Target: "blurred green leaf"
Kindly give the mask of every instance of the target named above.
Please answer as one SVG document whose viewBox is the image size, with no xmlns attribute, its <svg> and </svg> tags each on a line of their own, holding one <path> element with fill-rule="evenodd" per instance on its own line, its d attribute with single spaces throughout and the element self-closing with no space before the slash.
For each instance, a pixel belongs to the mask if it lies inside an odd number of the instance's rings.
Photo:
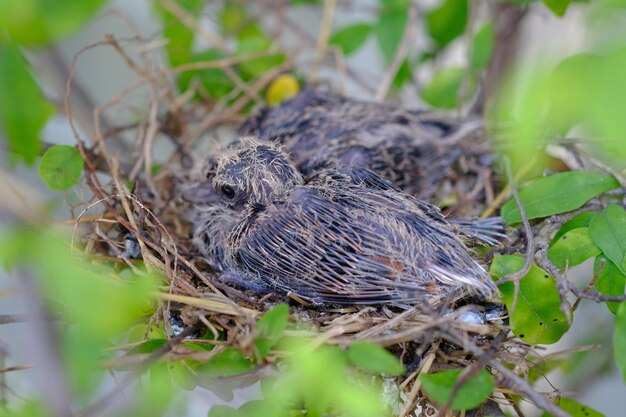
<svg viewBox="0 0 626 417">
<path fill-rule="evenodd" d="M 562 409 L 567 412 L 573 417 L 604 417 L 603 414 L 587 406 L 581 404 L 571 399 L 561 397 L 556 403 Z M 540 417 L 552 417 L 552 414 L 545 412 Z"/>
<path fill-rule="evenodd" d="M 600 254 L 600 249 L 592 240 L 587 227 L 572 229 L 566 233 L 549 248 L 548 253 L 549 259 L 559 268 L 564 268 L 567 266 L 574 266 L 582 263 L 588 259 Z"/>
<path fill-rule="evenodd" d="M 429 34 L 439 48 L 443 48 L 450 42 L 455 39 L 464 32 L 467 24 L 468 16 L 468 0 L 444 0 L 443 4 L 429 13 L 426 18 L 426 22 Z"/>
<path fill-rule="evenodd" d="M 617 159 L 614 164 L 620 169 L 626 168 L 626 148 L 624 144 L 624 133 L 626 129 L 626 120 L 618 110 L 626 107 L 626 71 L 622 70 L 626 67 L 626 45 L 610 52 L 597 61 L 597 66 L 587 69 L 585 79 L 592 94 L 586 102 L 588 116 L 598 137 L 605 139 L 600 143 L 598 147 L 605 150 L 607 155 Z M 607 158 L 609 162 L 614 163 Z"/>
<path fill-rule="evenodd" d="M 454 410 L 469 410 L 477 407 L 488 398 L 493 391 L 494 387 L 493 377 L 490 373 L 483 369 L 466 381 L 460 388 L 452 400 L 451 407 Z M 442 405 L 446 405 L 449 402 L 452 395 L 455 384 L 461 374 L 462 370 L 454 369 L 428 374 L 423 374 L 420 378 L 427 396 Z"/>
<path fill-rule="evenodd" d="M 514 298 L 514 282 L 507 282 L 499 286 L 502 298 L 510 314 L 510 325 L 514 334 L 528 343 L 539 344 L 551 344 L 559 340 L 569 327 L 565 314 L 560 310 L 561 300 L 553 277 L 538 267 L 533 265 L 530 270 L 520 281 L 520 289 L 514 311 L 512 310 Z M 495 280 L 520 270 L 524 263 L 523 257 L 508 255 L 504 256 L 496 255 L 490 269 L 490 274 Z M 542 294 L 538 298 L 537 294 Z"/>
<path fill-rule="evenodd" d="M 555 243 L 559 238 L 569 231 L 577 228 L 588 227 L 590 222 L 592 218 L 596 216 L 596 213 L 592 211 L 589 211 L 578 214 L 565 223 L 561 227 L 552 240 L 551 245 Z"/>
<path fill-rule="evenodd" d="M 241 62 L 239 66 L 244 74 L 251 78 L 258 76 L 283 63 L 285 59 L 285 55 L 281 52 L 276 52 L 264 57 Z M 273 43 L 272 40 L 265 35 L 258 35 L 244 38 L 240 40 L 237 47 L 237 55 L 239 56 L 258 52 L 267 51 L 271 48 Z"/>
<path fill-rule="evenodd" d="M 21 55 L 17 47 L 13 44 L 0 42 L 0 126 L 3 130 L 9 149 L 19 155 L 27 164 L 32 164 L 41 150 L 41 143 L 40 134 L 48 119 L 53 113 L 53 107 L 44 99 L 38 86 L 29 71 L 29 67 Z M 7 7 L 6 0 L 1 7 Z"/>
<path fill-rule="evenodd" d="M 251 371 L 254 368 L 252 362 L 248 359 L 238 350 L 231 348 L 227 348 L 217 354 L 207 363 L 197 369 L 199 373 L 208 378 L 215 378 L 238 375 Z"/>
<path fill-rule="evenodd" d="M 46 0 L 0 0 L 0 28 L 4 29 L 16 43 L 32 46 L 49 44 L 60 38 L 71 34 L 78 30 L 107 0 L 56 0 L 52 1 Z"/>
<path fill-rule="evenodd" d="M 347 351 L 347 357 L 352 364 L 369 372 L 376 374 L 401 375 L 405 372 L 404 366 L 399 362 L 397 358 L 384 348 L 374 343 L 365 341 L 356 341 L 352 343 Z"/>
<path fill-rule="evenodd" d="M 404 34 L 406 26 L 408 22 L 408 11 L 409 1 L 397 1 L 395 2 L 386 2 L 380 10 L 379 19 L 375 28 L 376 37 L 379 48 L 387 64 L 391 63 Z"/>
<path fill-rule="evenodd" d="M 579 208 L 587 201 L 598 194 L 612 189 L 619 188 L 619 184 L 614 178 L 596 173 L 579 171 L 568 171 L 570 172 L 559 173 L 540 179 L 525 187 L 519 194 L 528 218 L 529 219 L 539 218 L 570 211 Z M 512 199 L 501 208 L 501 216 L 508 225 L 521 222 L 521 216 L 514 200 Z"/>
<path fill-rule="evenodd" d="M 254 343 L 260 358 L 264 358 L 269 352 L 272 347 L 274 347 L 282 335 L 287 325 L 289 314 L 289 307 L 285 304 L 279 304 L 268 311 L 257 321 L 256 330 L 258 335 Z"/>
<path fill-rule="evenodd" d="M 451 109 L 457 107 L 459 91 L 465 73 L 465 69 L 461 67 L 453 67 L 444 69 L 435 74 L 429 84 L 424 87 L 421 93 L 422 99 L 433 106 L 438 108 Z"/>
<path fill-rule="evenodd" d="M 346 353 L 336 346 L 325 345 L 314 347 L 309 339 L 291 337 L 281 340 L 281 350 L 291 353 L 286 358 L 287 369 L 284 375 L 278 377 L 270 390 L 267 390 L 267 400 L 287 405 L 290 412 L 294 404 L 302 404 L 296 409 L 305 409 L 307 416 L 342 415 L 348 417 L 376 417 L 384 415 L 381 400 L 382 396 L 380 386 L 375 383 L 370 376 L 355 372 L 350 372 Z"/>
<path fill-rule="evenodd" d="M 604 256 L 598 256 L 595 261 L 594 266 L 594 276 L 598 275 L 595 284 L 596 289 L 602 294 L 612 296 L 622 296 L 625 294 L 626 280 L 626 275 L 612 262 Z M 608 309 L 615 315 L 620 303 L 612 302 L 606 302 Z M 600 270 L 601 261 L 604 261 L 601 272 Z"/>
<path fill-rule="evenodd" d="M 194 31 L 182 22 L 174 15 L 167 10 L 159 1 L 154 2 L 157 12 L 161 19 L 163 26 L 163 38 L 167 39 L 168 43 L 166 49 L 169 61 L 172 66 L 180 65 L 187 62 L 190 57 L 195 35 Z M 204 4 L 203 0 L 175 0 L 176 3 L 185 11 L 194 17 L 198 17 Z"/>
<path fill-rule="evenodd" d="M 581 53 L 562 60 L 552 72 L 549 77 L 549 81 L 547 85 L 547 100 L 549 104 L 549 125 L 564 135 L 575 125 L 588 119 L 589 115 L 587 107 L 592 95 L 593 83 L 589 78 L 589 73 L 595 73 L 598 63 L 602 58 L 597 55 L 589 53 Z"/>
<path fill-rule="evenodd" d="M 240 2 L 230 0 L 225 2 L 223 9 L 219 12 L 219 22 L 223 33 L 230 36 L 236 36 L 250 21 L 246 10 Z"/>
<path fill-rule="evenodd" d="M 543 0 L 543 2 L 555 15 L 559 16 L 559 17 L 564 15 L 568 7 L 571 2 L 571 0 Z"/>
<path fill-rule="evenodd" d="M 215 405 L 211 407 L 207 417 L 246 417 L 245 414 L 234 408 L 224 405 Z"/>
<path fill-rule="evenodd" d="M 268 416 L 277 417 L 293 417 L 285 409 L 285 404 L 282 404 L 270 401 L 257 399 L 255 400 L 248 401 L 241 405 L 238 410 L 241 416 L 250 417 L 264 417 Z"/>
<path fill-rule="evenodd" d="M 81 155 L 74 147 L 66 145 L 55 145 L 48 149 L 42 157 L 39 169 L 39 175 L 48 188 L 52 190 L 65 190 L 70 188 L 77 184 L 80 180 L 82 173 L 84 162 Z"/>
<path fill-rule="evenodd" d="M 151 353 L 161 348 L 167 343 L 167 339 L 154 339 L 152 340 L 147 340 L 134 347 L 128 351 L 126 353 L 124 356 L 130 356 L 138 354 L 142 354 Z"/>
<path fill-rule="evenodd" d="M 488 64 L 492 53 L 494 42 L 493 24 L 490 22 L 481 27 L 473 36 L 470 60 L 470 67 L 476 71 L 484 69 Z"/>
<path fill-rule="evenodd" d="M 613 349 L 615 361 L 622 374 L 624 381 L 626 381 L 626 355 L 623 354 L 626 352 L 626 302 L 622 302 L 619 306 L 616 316 L 615 324 L 613 334 Z"/>
<path fill-rule="evenodd" d="M 60 341 L 60 345 L 63 362 L 67 379 L 74 393 L 83 396 L 95 393 L 105 377 L 105 369 L 97 365 L 106 357 L 103 351 L 108 341 L 98 335 L 91 333 L 88 328 L 79 325 L 69 326 L 66 320 L 66 329 L 62 334 Z"/>
<path fill-rule="evenodd" d="M 400 90 L 404 85 L 404 84 L 412 79 L 412 72 L 411 63 L 407 57 L 403 62 L 399 68 L 392 82 L 392 87 L 397 90 Z"/>
<path fill-rule="evenodd" d="M 6 406 L 0 407 L 0 417 L 52 417 L 50 410 L 46 410 L 44 406 L 38 402 L 30 401 L 27 400 L 21 403 L 19 409 L 13 406 Z"/>
<path fill-rule="evenodd" d="M 609 259 L 624 273 L 626 273 L 626 211 L 618 205 L 611 204 L 590 221 L 589 230 L 592 239 L 602 250 L 603 254 Z"/>
<path fill-rule="evenodd" d="M 373 28 L 372 24 L 368 23 L 358 23 L 352 25 L 346 26 L 336 31 L 330 38 L 328 43 L 339 47 L 345 55 L 349 55 L 357 51 L 366 41 Z"/>
<path fill-rule="evenodd" d="M 93 392 L 102 375 L 100 364 L 104 354 L 104 349 L 110 346 L 111 340 L 120 339 L 139 319 L 154 313 L 154 295 L 158 282 L 154 276 L 135 276 L 132 282 L 121 281 L 96 265 L 87 262 L 81 258 L 71 254 L 68 241 L 47 230 L 41 228 L 36 230 L 18 229 L 4 238 L 0 243 L 0 253 L 4 253 L 3 247 L 11 246 L 17 242 L 28 241 L 27 251 L 12 261 L 18 261 L 35 276 L 43 294 L 45 294 L 47 303 L 67 330 L 61 339 L 64 362 L 72 387 L 81 392 Z"/>
<path fill-rule="evenodd" d="M 199 82 L 204 89 L 213 99 L 217 100 L 225 96 L 233 89 L 234 85 L 233 81 L 219 68 L 209 68 L 183 72 L 179 75 L 178 80 L 179 89 L 184 92 L 193 86 L 193 81 Z M 190 63 L 210 62 L 224 58 L 224 55 L 219 51 L 215 49 L 210 49 L 199 53 L 193 53 L 187 58 Z M 196 98 L 201 98 L 201 94 L 196 94 Z"/>
<path fill-rule="evenodd" d="M 197 384 L 194 376 L 190 370 L 182 363 L 185 361 L 177 361 L 168 363 L 168 368 L 170 376 L 173 382 L 175 382 L 178 386 L 187 391 L 191 391 L 196 388 Z"/>
</svg>

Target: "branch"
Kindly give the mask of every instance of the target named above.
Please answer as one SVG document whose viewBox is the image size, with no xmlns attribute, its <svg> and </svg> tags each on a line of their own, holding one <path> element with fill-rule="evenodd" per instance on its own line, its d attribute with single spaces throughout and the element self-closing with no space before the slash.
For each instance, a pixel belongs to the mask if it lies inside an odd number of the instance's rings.
<svg viewBox="0 0 626 417">
<path fill-rule="evenodd" d="M 384 100 L 398 71 L 407 55 L 408 55 L 410 43 L 414 35 L 414 29 L 417 24 L 418 14 L 417 5 L 415 1 L 410 1 L 409 16 L 405 30 L 400 44 L 397 49 L 391 64 L 382 81 L 377 91 L 375 100 L 381 102 Z"/>
</svg>

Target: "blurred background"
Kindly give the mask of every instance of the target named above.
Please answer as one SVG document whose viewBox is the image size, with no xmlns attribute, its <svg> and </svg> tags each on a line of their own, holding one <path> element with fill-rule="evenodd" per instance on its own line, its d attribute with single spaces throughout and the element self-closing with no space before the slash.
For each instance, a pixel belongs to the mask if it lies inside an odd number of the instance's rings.
<svg viewBox="0 0 626 417">
<path fill-rule="evenodd" d="M 198 33 L 187 55 L 197 62 L 211 57 L 213 33 L 226 42 L 224 49 L 243 48 L 228 34 L 228 24 L 246 16 L 261 27 L 283 58 L 268 64 L 270 69 L 293 59 L 283 72 L 306 73 L 306 78 L 353 97 L 396 102 L 412 108 L 433 107 L 463 115 L 475 113 L 491 105 L 524 108 L 524 98 L 512 100 L 503 106 L 495 98 L 504 87 L 516 92 L 535 88 L 536 73 L 553 71 L 564 59 L 578 53 L 605 53 L 624 40 L 626 13 L 612 2 L 511 2 L 482 0 L 471 2 L 425 0 L 402 6 L 402 13 L 386 15 L 380 11 L 395 1 L 355 0 L 316 2 L 260 1 L 209 2 L 197 9 Z M 83 50 L 114 35 L 130 58 L 153 70 L 168 64 L 176 66 L 176 51 L 167 49 L 168 20 L 163 18 L 164 10 L 178 10 L 174 0 L 161 2 L 113 0 L 96 5 L 87 18 L 76 18 L 80 25 L 68 19 L 66 23 L 75 27 L 44 40 L 36 40 L 37 28 L 23 28 L 23 51 L 38 85 L 54 110 L 40 131 L 42 143 L 75 145 L 75 139 L 63 109 L 67 78 L 75 69 L 75 80 L 69 102 L 76 119 L 78 131 L 88 143 L 94 135 L 93 109 L 117 100 L 120 93 L 138 82 L 137 71 L 112 47 L 98 47 L 85 51 L 77 63 L 73 59 Z M 562 369 L 548 377 L 565 394 L 609 416 L 620 416 L 626 408 L 626 386 L 611 358 L 610 341 L 614 318 L 606 309 L 584 302 L 575 314 L 581 318 L 552 350 L 594 344 L 598 349 L 578 354 Z M 10 155 L 8 146 L 0 163 L 3 190 L 13 187 L 22 191 L 32 205 L 46 205 L 57 219 L 72 217 L 69 205 L 63 201 L 78 202 L 84 191 L 71 190 L 60 193 L 48 190 L 33 167 Z M 33 341 L 40 328 L 22 323 L 0 325 L 0 368 L 18 364 L 37 365 L 45 353 Z M 48 374 L 37 367 L 0 374 L 0 402 L 6 404 L 51 388 Z M 125 104 L 102 112 L 102 129 L 136 122 L 149 111 L 150 87 L 143 85 L 123 100 Z M 33 305 L 21 298 L 25 290 L 14 277 L 0 270 L 0 315 L 26 314 Z M 204 415 L 210 405 L 224 401 L 207 390 L 197 389 L 174 401 L 166 415 Z M 221 88 L 197 93 L 208 99 L 195 109 L 197 118 L 214 111 L 230 87 L 227 79 Z M 234 135 L 233 130 L 222 126 L 204 131 L 197 141 L 200 148 Z M 11 0 L 0 2 L 0 27 L 19 25 L 22 10 L 12 9 Z M 110 146 L 122 162 L 133 162 L 124 141 L 131 141 L 133 133 L 121 131 Z M 438 18 L 429 19 L 445 3 L 450 9 L 439 14 L 446 28 L 454 27 L 455 15 L 464 22 L 457 34 L 434 28 Z M 172 146 L 166 138 L 156 137 L 155 163 L 162 163 Z M 257 396 L 258 387 L 237 391 L 235 406 Z M 6 232 L 15 218 L 0 211 L 0 234 Z M 587 263 L 577 268 L 581 277 L 592 276 L 592 265 Z M 4 108 L 20 102 L 0 91 Z M 183 83 L 206 82 L 200 70 Z M 263 50 L 250 43 L 240 53 L 253 53 Z M 490 59 L 475 55 L 485 48 Z M 623 91 L 622 78 L 615 79 L 615 84 Z M 246 105 L 247 110 L 258 108 L 259 103 Z M 110 379 L 101 390 L 115 385 Z M 475 39 L 479 32 L 488 40 Z M 119 408 L 130 400 L 121 398 Z M 241 119 L 234 115 L 231 126 Z M 622 137 L 617 146 L 626 146 Z M 4 78 L 2 86 L 13 82 Z M 473 62 L 480 67 L 467 69 Z M 182 83 L 172 77 L 170 83 Z"/>
</svg>

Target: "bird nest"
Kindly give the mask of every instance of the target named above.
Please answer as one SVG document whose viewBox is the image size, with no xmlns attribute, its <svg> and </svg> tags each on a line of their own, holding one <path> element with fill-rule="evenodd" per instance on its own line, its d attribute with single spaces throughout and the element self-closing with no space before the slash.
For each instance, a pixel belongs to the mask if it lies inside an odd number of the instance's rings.
<svg viewBox="0 0 626 417">
<path fill-rule="evenodd" d="M 151 325 L 164 327 L 174 345 L 181 342 L 180 337 L 202 332 L 188 330 L 203 325 L 210 333 L 223 335 L 220 347 L 231 347 L 252 356 L 256 322 L 263 313 L 278 303 L 289 303 L 291 320 L 301 329 L 318 343 L 334 344 L 344 348 L 356 340 L 367 340 L 382 345 L 397 356 L 408 372 L 397 380 L 404 403 L 401 415 L 429 413 L 426 401 L 420 394 L 420 374 L 443 369 L 460 368 L 474 370 L 487 366 L 498 378 L 493 400 L 509 405 L 509 393 L 516 392 L 537 400 L 524 377 L 540 356 L 536 348 L 511 336 L 503 316 L 492 322 L 475 323 L 459 320 L 460 311 L 437 312 L 403 305 L 358 306 L 307 305 L 292 294 L 256 294 L 226 283 L 195 250 L 191 238 L 190 205 L 181 196 L 186 184 L 198 178 L 197 164 L 220 151 L 220 137 L 227 140 L 235 137 L 234 129 L 243 119 L 241 111 L 255 101 L 255 95 L 244 93 L 207 107 L 186 97 L 171 97 L 166 73 L 158 72 L 142 75 L 151 98 L 137 115 L 140 121 L 103 127 L 100 117 L 124 113 L 132 89 L 125 90 L 108 104 L 96 109 L 94 141 L 89 144 L 83 139 L 70 116 L 79 148 L 85 160 L 86 198 L 73 206 L 75 224 L 86 254 L 98 260 L 140 273 L 156 271 L 163 275 L 158 310 L 150 320 Z M 434 202 L 443 206 L 448 212 L 467 216 L 493 213 L 507 195 L 501 194 L 492 164 L 483 162 L 489 155 L 484 131 L 471 133 L 485 152 L 462 154 L 449 174 L 428 191 Z M 281 68 L 254 87 L 257 93 L 285 68 Z M 110 37 L 105 43 L 126 56 L 116 40 Z M 179 357 L 197 357 L 193 351 L 178 351 Z M 269 354 L 262 366 L 273 367 L 273 359 Z"/>
</svg>

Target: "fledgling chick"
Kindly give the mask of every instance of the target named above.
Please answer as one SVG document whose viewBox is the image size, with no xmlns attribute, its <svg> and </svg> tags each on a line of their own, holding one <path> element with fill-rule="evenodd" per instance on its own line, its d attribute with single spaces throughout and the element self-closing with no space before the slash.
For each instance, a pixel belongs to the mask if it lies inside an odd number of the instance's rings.
<svg viewBox="0 0 626 417">
<path fill-rule="evenodd" d="M 255 136 L 261 139 L 281 144 L 296 166 L 305 176 L 317 170 L 320 164 L 332 162 L 340 166 L 353 166 L 373 171 L 408 193 L 429 200 L 448 197 L 437 195 L 446 179 L 454 186 L 460 181 L 467 182 L 467 186 L 461 188 L 471 189 L 478 169 L 487 167 L 493 160 L 489 147 L 477 121 L 453 122 L 428 111 L 411 111 L 393 105 L 356 100 L 316 90 L 306 90 L 275 108 L 267 108 L 245 122 L 239 130 L 242 136 Z M 465 164 L 456 164 L 463 157 L 470 161 L 471 169 Z"/>
<path fill-rule="evenodd" d="M 211 191 L 211 204 L 196 206 L 194 242 L 200 253 L 228 279 L 255 290 L 265 289 L 294 294 L 313 303 L 348 304 L 369 304 L 395 302 L 417 302 L 435 306 L 449 304 L 460 296 L 471 295 L 489 299 L 496 295 L 497 289 L 481 266 L 473 260 L 452 226 L 442 217 L 437 208 L 398 190 L 375 173 L 357 167 L 327 168 L 319 171 L 305 184 L 301 174 L 284 153 L 272 144 L 246 137 L 217 162 Z"/>
</svg>

